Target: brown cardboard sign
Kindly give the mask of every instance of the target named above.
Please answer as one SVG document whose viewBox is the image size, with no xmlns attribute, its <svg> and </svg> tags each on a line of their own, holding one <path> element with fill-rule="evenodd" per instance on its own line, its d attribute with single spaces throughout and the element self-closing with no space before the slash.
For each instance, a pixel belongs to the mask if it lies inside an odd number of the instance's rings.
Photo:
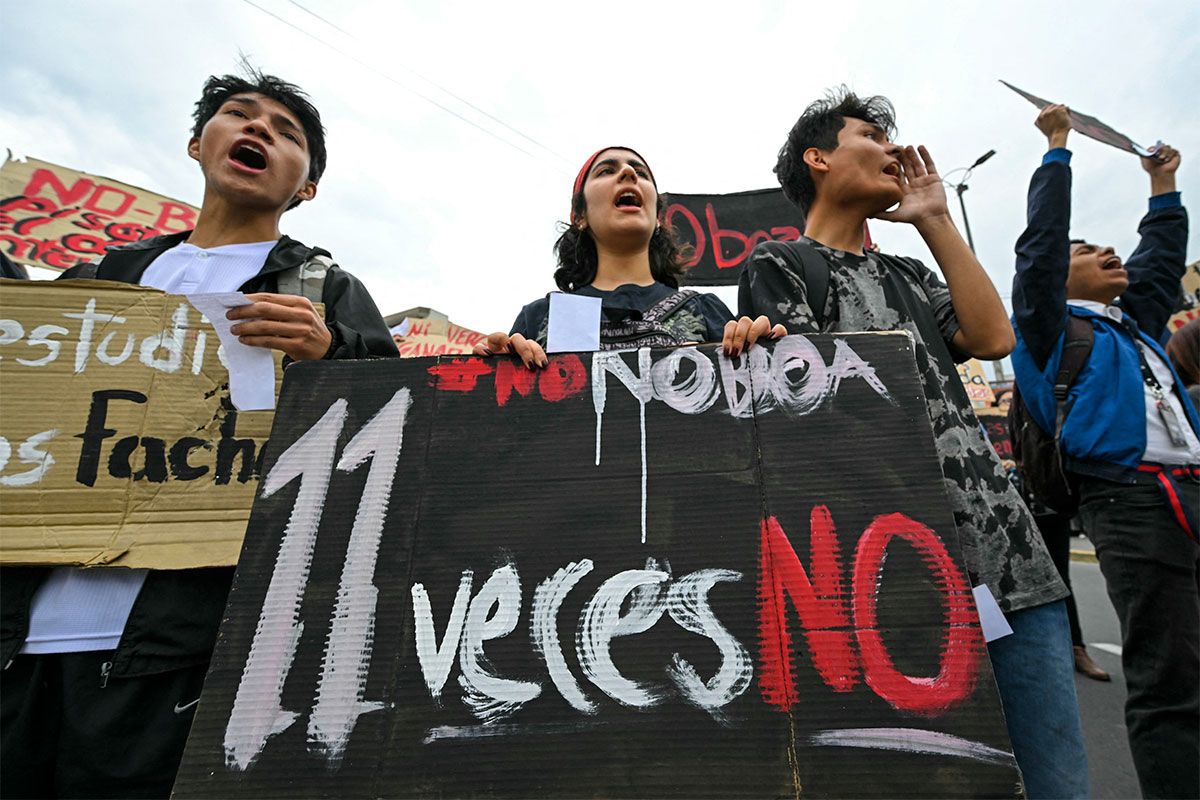
<svg viewBox="0 0 1200 800">
<path fill-rule="evenodd" d="M 55 282 L 2 280 L 0 284 L 0 563 L 103 565 L 173 569 L 236 564 L 257 481 L 258 469 L 274 413 L 268 411 L 238 412 L 228 403 L 228 374 L 216 333 L 186 298 L 127 284 L 88 280 Z"/>
<path fill-rule="evenodd" d="M 0 245 L 13 261 L 27 265 L 61 270 L 102 257 L 107 246 L 126 244 L 146 238 L 190 229 L 194 226 L 198 208 L 137 187 L 36 159 L 13 160 L 10 153 L 0 170 Z"/>
<path fill-rule="evenodd" d="M 977 359 L 972 358 L 958 365 L 958 373 L 973 407 L 977 410 L 994 406 L 995 402 L 995 395 L 987 379 L 982 363 Z"/>
<path fill-rule="evenodd" d="M 225 620 L 175 788 L 175 797 L 902 797 L 1015 797 L 1021 790 L 935 450 L 909 337 L 895 333 L 785 338 L 732 361 L 712 347 L 553 355 L 546 370 L 530 371 L 508 358 L 461 358 L 301 364 L 289 369 Z"/>
<path fill-rule="evenodd" d="M 393 337 L 401 356 L 406 358 L 442 355 L 461 355 L 470 354 L 474 345 L 484 340 L 486 335 L 452 323 L 447 319 L 433 319 L 407 318 L 392 328 Z"/>
<path fill-rule="evenodd" d="M 1186 270 L 1181 282 L 1181 292 L 1182 296 L 1174 314 L 1168 319 L 1167 332 L 1173 333 L 1191 321 L 1200 318 L 1200 260 L 1187 265 Z"/>
</svg>

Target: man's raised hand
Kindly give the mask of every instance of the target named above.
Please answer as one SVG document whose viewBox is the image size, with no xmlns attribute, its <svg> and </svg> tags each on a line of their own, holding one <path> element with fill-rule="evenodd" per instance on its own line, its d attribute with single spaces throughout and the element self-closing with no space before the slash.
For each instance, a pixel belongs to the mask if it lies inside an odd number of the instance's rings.
<svg viewBox="0 0 1200 800">
<path fill-rule="evenodd" d="M 1047 138 L 1050 149 L 1062 148 L 1066 146 L 1068 134 L 1072 128 L 1068 107 L 1061 104 L 1051 104 L 1042 109 L 1035 121 L 1035 125 Z"/>
<path fill-rule="evenodd" d="M 1168 145 L 1163 145 L 1158 151 L 1154 157 L 1141 158 L 1142 167 L 1150 175 L 1151 183 L 1151 195 L 1157 195 L 1172 192 L 1176 190 L 1175 176 L 1181 162 L 1180 152 Z"/>
<path fill-rule="evenodd" d="M 280 350 L 295 361 L 323 359 L 332 344 L 332 335 L 308 299 L 300 296 L 269 293 L 252 293 L 245 296 L 252 304 L 231 308 L 226 315 L 229 320 L 246 320 L 233 326 L 231 330 L 243 344 Z"/>
<path fill-rule="evenodd" d="M 898 206 L 894 210 L 877 213 L 874 218 L 892 222 L 899 222 L 917 225 L 936 218 L 950 218 L 945 190 L 935 165 L 927 149 L 923 145 L 918 148 L 905 147 L 898 155 L 903 170 L 900 179 L 903 196 Z"/>
</svg>

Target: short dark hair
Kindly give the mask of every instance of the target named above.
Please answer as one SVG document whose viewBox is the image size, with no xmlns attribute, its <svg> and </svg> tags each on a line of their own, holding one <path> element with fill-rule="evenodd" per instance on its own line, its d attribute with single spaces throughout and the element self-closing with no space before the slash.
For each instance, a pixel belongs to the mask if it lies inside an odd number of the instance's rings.
<svg viewBox="0 0 1200 800">
<path fill-rule="evenodd" d="M 558 266 L 554 273 L 554 280 L 561 291 L 570 292 L 594 282 L 598 268 L 598 253 L 591 232 L 575 222 L 566 224 L 554 246 Z M 688 255 L 676 240 L 672 229 L 660 220 L 649 241 L 649 257 L 652 276 L 656 281 L 677 289 L 684 270 L 683 263 Z M 582 188 L 572 196 L 571 215 L 572 220 L 582 220 L 586 211 L 586 202 Z M 656 215 L 661 220 L 666 206 L 664 198 L 660 193 L 657 200 Z"/>
<path fill-rule="evenodd" d="M 835 150 L 838 145 L 838 134 L 844 126 L 846 117 L 862 120 L 879 127 L 892 139 L 895 133 L 895 112 L 892 103 L 884 96 L 859 97 L 843 85 L 828 91 L 825 96 L 809 105 L 789 132 L 786 142 L 779 152 L 774 171 L 786 196 L 806 214 L 816 197 L 816 187 L 809 168 L 803 159 L 804 151 L 813 147 L 827 151 Z"/>
<path fill-rule="evenodd" d="M 325 131 L 318 111 L 306 94 L 298 86 L 245 65 L 246 77 L 229 74 L 221 76 L 210 76 L 204 84 L 201 98 L 196 102 L 193 114 L 194 125 L 192 135 L 199 138 L 205 125 L 228 99 L 236 94 L 255 93 L 280 103 L 296 116 L 304 131 L 310 162 L 308 179 L 315 183 L 319 181 L 326 167 L 327 156 L 325 144 Z M 300 202 L 296 201 L 287 207 L 292 208 Z"/>
</svg>

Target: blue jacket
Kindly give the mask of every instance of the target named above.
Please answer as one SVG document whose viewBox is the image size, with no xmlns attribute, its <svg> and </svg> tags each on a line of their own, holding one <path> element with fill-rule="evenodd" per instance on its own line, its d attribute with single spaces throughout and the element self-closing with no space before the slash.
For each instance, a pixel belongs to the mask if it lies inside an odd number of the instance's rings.
<svg viewBox="0 0 1200 800">
<path fill-rule="evenodd" d="M 1012 359 L 1018 387 L 1033 419 L 1048 433 L 1055 430 L 1056 408 L 1052 389 L 1061 357 L 1068 313 L 1091 321 L 1095 336 L 1091 356 L 1068 393 L 1061 443 L 1070 470 L 1119 481 L 1127 480 L 1142 460 L 1146 445 L 1146 412 L 1143 380 L 1134 338 L 1123 325 L 1107 317 L 1067 303 L 1066 282 L 1068 276 L 1071 172 L 1066 151 L 1052 151 L 1034 174 L 1029 189 L 1027 227 L 1016 244 L 1016 273 L 1013 290 L 1013 321 L 1018 341 Z M 1177 192 L 1151 198 L 1151 209 L 1139 224 L 1140 243 L 1124 264 L 1131 282 L 1119 301 L 1123 312 L 1136 322 L 1141 340 L 1170 364 L 1159 342 L 1176 302 L 1185 266 L 1188 219 Z M 1176 374 L 1175 387 L 1191 426 L 1200 436 L 1200 421 Z"/>
</svg>

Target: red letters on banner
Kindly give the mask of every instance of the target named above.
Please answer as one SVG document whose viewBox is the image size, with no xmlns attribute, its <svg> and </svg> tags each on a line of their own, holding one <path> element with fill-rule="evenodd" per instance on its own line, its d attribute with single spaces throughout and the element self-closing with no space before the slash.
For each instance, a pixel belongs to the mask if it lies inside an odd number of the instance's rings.
<svg viewBox="0 0 1200 800">
<path fill-rule="evenodd" d="M 0 245 L 15 259 L 54 269 L 64 269 L 101 257 L 107 247 L 129 243 L 149 237 L 188 230 L 195 225 L 196 210 L 188 206 L 168 200 L 145 201 L 150 208 L 138 208 L 139 196 L 119 186 L 82 176 L 68 186 L 52 169 L 40 168 L 34 170 L 20 194 L 0 200 Z M 79 230 L 63 233 L 61 227 L 48 235 L 46 226 L 70 225 Z M 139 217 L 146 217 L 146 224 L 134 221 Z"/>
<path fill-rule="evenodd" d="M 694 250 L 693 256 L 684 266 L 691 267 L 699 263 L 710 245 L 717 269 L 728 269 L 740 266 L 759 242 L 770 240 L 792 241 L 799 238 L 802 232 L 795 226 L 778 226 L 746 234 L 738 230 L 720 228 L 712 202 L 705 205 L 705 224 L 703 225 L 687 207 L 677 202 L 667 207 L 664 216 L 666 224 L 675 228 L 684 241 L 688 241 L 690 232 Z M 675 216 L 682 216 L 687 225 L 679 227 L 675 220 Z"/>
<path fill-rule="evenodd" d="M 798 702 L 785 598 L 790 599 L 802 625 L 814 667 L 824 682 L 835 691 L 852 690 L 861 676 L 873 691 L 897 709 L 933 716 L 967 697 L 974 687 L 978 660 L 984 646 L 969 585 L 936 535 L 926 527 L 898 513 L 877 517 L 862 534 L 856 549 L 849 593 L 846 588 L 833 521 L 826 506 L 814 507 L 810 522 L 811 560 L 806 572 L 778 520 L 771 516 L 762 522 L 759 586 L 760 689 L 765 702 L 787 712 Z M 895 537 L 904 540 L 921 553 L 923 561 L 934 576 L 945 610 L 945 637 L 940 649 L 939 672 L 931 677 L 905 675 L 896 668 L 878 627 L 877 612 L 879 580 L 888 546 Z"/>
</svg>

